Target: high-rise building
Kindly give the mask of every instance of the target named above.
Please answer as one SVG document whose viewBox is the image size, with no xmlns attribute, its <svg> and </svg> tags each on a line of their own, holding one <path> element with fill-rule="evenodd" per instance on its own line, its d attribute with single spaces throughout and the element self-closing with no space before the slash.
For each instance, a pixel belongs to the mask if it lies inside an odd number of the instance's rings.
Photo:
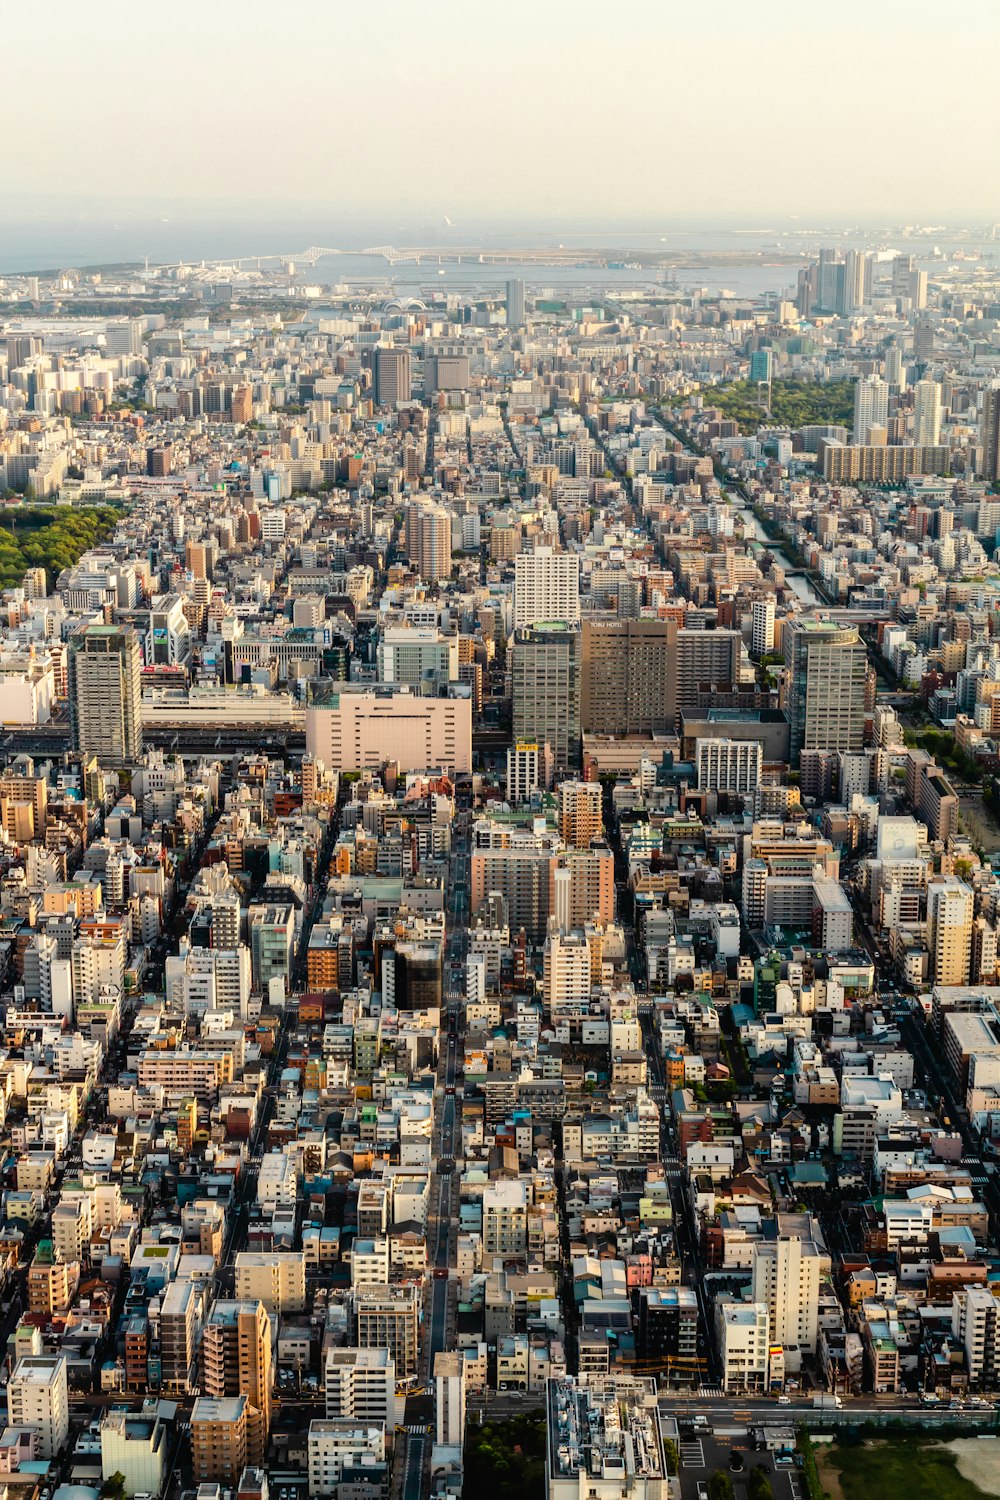
<svg viewBox="0 0 1000 1500">
<path fill-rule="evenodd" d="M 405 534 L 406 554 L 423 580 L 432 581 L 450 577 L 452 566 L 452 513 L 443 506 L 417 502 L 412 502 L 406 507 Z"/>
<path fill-rule="evenodd" d="M 861 750 L 864 736 L 866 651 L 857 629 L 810 617 L 787 623 L 783 633 L 785 662 L 789 674 L 785 705 L 790 725 L 790 761 L 797 766 L 803 750 L 848 751 Z"/>
<path fill-rule="evenodd" d="M 395 1423 L 395 1386 L 396 1378 L 394 1362 L 387 1348 L 334 1347 L 327 1350 L 324 1379 L 326 1405 L 325 1414 L 328 1419 L 364 1423 L 381 1423 L 390 1431 Z"/>
<path fill-rule="evenodd" d="M 234 1397 L 216 1398 L 201 1396 L 195 1400 L 191 1413 L 190 1432 L 193 1476 L 197 1485 L 214 1483 L 235 1489 L 247 1464 L 247 1426 L 248 1398 L 241 1394 Z"/>
<path fill-rule="evenodd" d="M 905 372 L 902 349 L 897 345 L 891 345 L 886 349 L 884 364 L 884 379 L 889 386 L 898 390 L 905 386 Z"/>
<path fill-rule="evenodd" d="M 201 1290 L 192 1280 L 182 1281 L 178 1279 L 170 1283 L 162 1295 L 159 1313 L 159 1338 L 161 1354 L 161 1390 L 167 1396 L 184 1396 L 191 1390 L 199 1330 L 203 1311 Z"/>
<path fill-rule="evenodd" d="M 441 1350 L 436 1353 L 434 1363 L 436 1443 L 441 1446 L 463 1446 L 465 1431 L 465 1360 L 461 1354 L 451 1350 Z"/>
<path fill-rule="evenodd" d="M 575 554 L 558 552 L 549 546 L 540 546 L 531 553 L 518 553 L 515 559 L 515 574 L 513 595 L 514 629 L 550 621 L 574 623 L 580 619 L 579 583 L 580 569 L 579 559 Z"/>
<path fill-rule="evenodd" d="M 970 1285 L 954 1290 L 952 1302 L 952 1333 L 965 1349 L 966 1367 L 970 1382 L 979 1389 L 995 1389 L 1000 1379 L 1000 1302 L 987 1287 Z"/>
<path fill-rule="evenodd" d="M 409 349 L 378 347 L 375 356 L 375 401 L 378 406 L 394 406 L 398 403 L 411 401 L 411 360 Z"/>
<path fill-rule="evenodd" d="M 672 732 L 676 719 L 677 628 L 674 620 L 634 620 L 595 616 L 582 620 L 581 728 L 587 733 L 622 736 Z"/>
<path fill-rule="evenodd" d="M 930 956 L 932 982 L 937 985 L 966 985 L 969 981 L 971 959 L 974 899 L 972 891 L 957 876 L 945 876 L 930 881 L 927 888 L 927 943 Z"/>
<path fill-rule="evenodd" d="M 768 1311 L 770 1343 L 796 1347 L 811 1352 L 815 1351 L 818 1331 L 818 1299 L 822 1258 L 818 1245 L 811 1237 L 803 1238 L 798 1232 L 787 1233 L 779 1231 L 775 1238 L 762 1240 L 754 1244 L 752 1255 L 752 1301 L 766 1305 Z"/>
<path fill-rule="evenodd" d="M 678 711 L 687 711 L 697 706 L 702 692 L 729 692 L 738 682 L 742 638 L 739 631 L 727 629 L 704 630 L 680 629 L 677 633 L 676 703 Z"/>
<path fill-rule="evenodd" d="M 420 1306 L 417 1287 L 412 1284 L 397 1285 L 369 1285 L 355 1289 L 352 1295 L 358 1348 L 387 1348 L 394 1363 L 398 1379 L 405 1379 L 416 1373 L 418 1350 L 418 1329 Z"/>
<path fill-rule="evenodd" d="M 577 769 L 581 763 L 580 664 L 581 631 L 560 622 L 547 622 L 515 630 L 511 656 L 513 711 L 513 736 L 515 742 L 533 742 L 550 747 L 555 770 Z"/>
<path fill-rule="evenodd" d="M 940 440 L 941 418 L 941 387 L 937 381 L 925 379 L 917 382 L 914 388 L 914 410 L 913 443 L 918 446 L 937 446 Z"/>
<path fill-rule="evenodd" d="M 982 459 L 982 476 L 991 481 L 1000 480 L 1000 382 L 987 388 L 983 394 L 983 405 L 981 427 Z"/>
<path fill-rule="evenodd" d="M 8 1413 L 10 1426 L 30 1428 L 36 1435 L 36 1451 L 42 1459 L 56 1458 L 68 1439 L 69 1425 L 67 1362 L 66 1356 L 36 1355 L 23 1357 L 18 1361 L 8 1386 Z"/>
<path fill-rule="evenodd" d="M 506 302 L 507 324 L 509 328 L 514 329 L 522 327 L 525 323 L 526 309 L 525 284 L 522 279 L 512 279 L 507 281 L 506 290 Z"/>
<path fill-rule="evenodd" d="M 200 1353 L 201 1393 L 214 1398 L 246 1396 L 246 1463 L 264 1464 L 271 1420 L 273 1378 L 271 1320 L 261 1302 L 218 1299 L 203 1330 Z"/>
<path fill-rule="evenodd" d="M 861 310 L 869 299 L 871 291 L 872 263 L 870 252 L 853 249 L 847 252 L 844 265 L 843 294 L 841 303 L 836 310 L 844 316 Z"/>
<path fill-rule="evenodd" d="M 873 374 L 856 380 L 854 395 L 853 443 L 860 445 L 868 444 L 870 431 L 873 427 L 885 428 L 888 414 L 888 385 L 877 375 Z"/>
<path fill-rule="evenodd" d="M 603 789 L 600 783 L 569 780 L 561 783 L 558 789 L 559 801 L 559 831 L 564 843 L 575 848 L 589 848 L 592 840 L 603 838 Z"/>
<path fill-rule="evenodd" d="M 87 755 L 95 755 L 102 764 L 129 768 L 140 758 L 142 750 L 141 695 L 141 654 L 138 635 L 131 626 L 89 624 L 70 637 L 67 664 L 68 692 L 72 746 Z"/>
<path fill-rule="evenodd" d="M 734 795 L 749 794 L 755 791 L 760 779 L 762 764 L 762 746 L 758 740 L 705 739 L 696 740 L 695 759 L 698 789 Z"/>
<path fill-rule="evenodd" d="M 751 651 L 756 658 L 774 651 L 775 629 L 775 601 L 772 595 L 752 601 Z"/>
</svg>

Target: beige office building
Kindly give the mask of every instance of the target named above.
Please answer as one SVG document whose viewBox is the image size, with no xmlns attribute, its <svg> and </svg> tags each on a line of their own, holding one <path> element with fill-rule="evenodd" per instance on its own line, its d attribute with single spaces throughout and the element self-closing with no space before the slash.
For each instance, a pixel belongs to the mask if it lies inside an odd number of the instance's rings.
<svg viewBox="0 0 1000 1500">
<path fill-rule="evenodd" d="M 306 742 L 308 752 L 322 759 L 327 768 L 338 771 L 377 770 L 387 762 L 397 762 L 401 771 L 441 770 L 453 775 L 472 770 L 472 697 L 431 698 L 415 695 L 407 689 L 370 688 L 354 691 L 343 685 L 322 702 L 308 707 L 306 714 Z"/>
</svg>

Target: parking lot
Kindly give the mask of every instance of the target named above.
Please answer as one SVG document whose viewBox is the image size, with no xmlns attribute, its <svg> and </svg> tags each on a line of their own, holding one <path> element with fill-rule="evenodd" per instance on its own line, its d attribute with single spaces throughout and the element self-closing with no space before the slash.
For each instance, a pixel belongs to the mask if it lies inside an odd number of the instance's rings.
<svg viewBox="0 0 1000 1500">
<path fill-rule="evenodd" d="M 712 1474 L 721 1469 L 729 1472 L 733 1483 L 735 1500 L 746 1500 L 748 1475 L 751 1468 L 758 1466 L 765 1468 L 771 1478 L 775 1500 L 804 1500 L 804 1491 L 799 1470 L 793 1461 L 767 1451 L 754 1451 L 747 1432 L 728 1429 L 717 1433 L 710 1428 L 695 1428 L 686 1423 L 681 1425 L 679 1433 L 680 1468 L 679 1472 L 682 1500 L 707 1500 L 707 1486 Z M 738 1463 L 733 1460 L 734 1452 L 738 1457 Z"/>
</svg>

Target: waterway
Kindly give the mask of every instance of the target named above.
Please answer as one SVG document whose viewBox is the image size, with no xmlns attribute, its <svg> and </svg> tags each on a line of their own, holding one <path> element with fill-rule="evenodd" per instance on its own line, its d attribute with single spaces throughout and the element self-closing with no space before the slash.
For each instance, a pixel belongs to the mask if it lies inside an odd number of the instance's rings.
<svg viewBox="0 0 1000 1500">
<path fill-rule="evenodd" d="M 767 533 L 760 521 L 751 508 L 745 506 L 738 509 L 738 514 L 745 528 L 749 527 L 754 537 L 767 547 L 786 571 L 793 574 L 787 580 L 789 586 L 801 601 L 810 608 L 822 607 L 825 603 L 817 591 L 808 575 L 795 571 L 795 565 L 788 557 L 779 544 L 769 538 Z"/>
</svg>

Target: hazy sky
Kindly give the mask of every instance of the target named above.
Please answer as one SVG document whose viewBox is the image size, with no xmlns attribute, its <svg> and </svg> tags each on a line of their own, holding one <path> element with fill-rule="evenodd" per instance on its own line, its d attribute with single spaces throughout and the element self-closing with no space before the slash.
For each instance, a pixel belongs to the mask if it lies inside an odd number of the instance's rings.
<svg viewBox="0 0 1000 1500">
<path fill-rule="evenodd" d="M 995 113 L 1000 8 L 994 0 L 667 0 L 370 0 L 105 0 L 91 7 L 71 0 L 32 4 L 3 5 L 5 142 L 2 192 L 106 200 L 191 201 L 212 213 L 225 203 L 255 204 L 270 216 L 285 205 L 355 218 L 430 215 L 557 222 L 562 215 L 603 225 L 681 214 L 767 223 L 769 213 L 884 221 L 902 217 L 932 222 L 1000 219 Z"/>
</svg>

